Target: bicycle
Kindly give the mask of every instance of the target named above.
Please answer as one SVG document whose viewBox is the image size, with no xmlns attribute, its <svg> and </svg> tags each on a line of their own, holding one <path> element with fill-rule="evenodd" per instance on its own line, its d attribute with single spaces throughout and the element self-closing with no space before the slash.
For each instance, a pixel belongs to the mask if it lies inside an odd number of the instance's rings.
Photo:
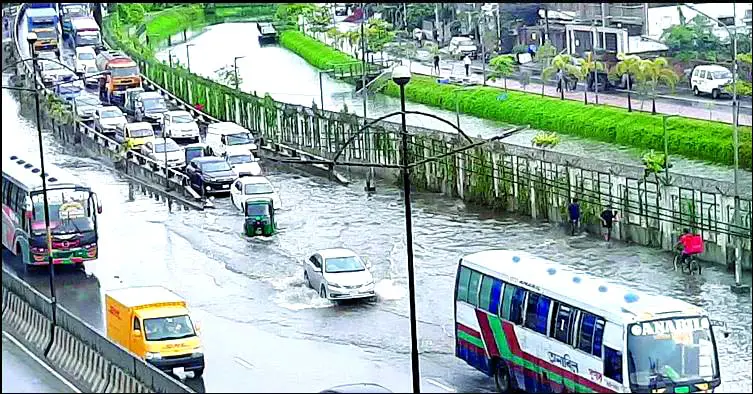
<svg viewBox="0 0 753 394">
<path fill-rule="evenodd" d="M 694 271 L 697 271 L 698 275 L 701 275 L 702 269 L 694 254 L 687 257 L 684 264 L 679 267 L 682 273 L 686 273 L 693 275 Z M 677 271 L 680 264 L 679 262 L 683 253 L 679 252 L 681 253 L 676 253 L 673 262 L 674 270 Z"/>
</svg>

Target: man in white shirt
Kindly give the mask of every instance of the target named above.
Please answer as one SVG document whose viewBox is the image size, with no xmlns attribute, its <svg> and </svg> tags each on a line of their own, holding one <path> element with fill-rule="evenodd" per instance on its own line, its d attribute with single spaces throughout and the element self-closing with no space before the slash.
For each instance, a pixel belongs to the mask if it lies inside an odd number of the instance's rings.
<svg viewBox="0 0 753 394">
<path fill-rule="evenodd" d="M 465 71 L 466 77 L 469 77 L 469 74 L 471 62 L 470 56 L 466 55 L 463 60 L 465 68 Z"/>
</svg>

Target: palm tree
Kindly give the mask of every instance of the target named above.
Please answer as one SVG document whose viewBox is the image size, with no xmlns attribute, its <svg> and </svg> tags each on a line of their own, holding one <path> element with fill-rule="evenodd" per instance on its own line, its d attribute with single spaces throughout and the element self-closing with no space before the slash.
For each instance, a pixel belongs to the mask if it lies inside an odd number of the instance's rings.
<svg viewBox="0 0 753 394">
<path fill-rule="evenodd" d="M 349 31 L 344 34 L 344 36 L 347 40 L 350 49 L 354 56 L 357 56 L 357 45 L 361 38 L 360 32 L 358 31 Z"/>
<path fill-rule="evenodd" d="M 514 70 L 515 60 L 514 56 L 510 54 L 506 54 L 497 56 L 492 59 L 489 64 L 491 71 L 489 78 L 489 80 L 495 81 L 501 78 L 504 80 L 504 89 L 507 90 L 506 81 L 507 77 L 511 75 Z"/>
<path fill-rule="evenodd" d="M 656 114 L 655 101 L 658 86 L 660 83 L 669 87 L 673 90 L 679 80 L 679 77 L 675 71 L 670 67 L 669 62 L 664 58 L 660 57 L 652 60 L 645 59 L 640 61 L 640 66 L 641 76 L 647 85 L 651 92 L 652 100 L 652 114 Z"/>
<path fill-rule="evenodd" d="M 326 33 L 328 37 L 332 39 L 334 43 L 338 48 L 338 49 L 342 50 L 342 49 L 344 34 L 337 29 L 336 27 L 331 27 L 333 28 L 328 29 Z"/>
<path fill-rule="evenodd" d="M 556 48 L 547 40 L 538 50 L 536 53 L 536 62 L 541 62 L 542 76 L 541 96 L 543 97 L 545 92 L 545 86 L 543 74 L 544 69 L 549 66 L 552 60 L 557 54 Z"/>
<path fill-rule="evenodd" d="M 641 76 L 641 58 L 636 55 L 627 55 L 623 53 L 619 53 L 617 57 L 619 61 L 615 66 L 615 72 L 619 77 L 628 76 L 628 80 L 627 85 L 628 89 L 628 111 L 631 112 L 632 110 L 631 100 L 632 80 L 638 80 Z"/>
<path fill-rule="evenodd" d="M 588 76 L 595 71 L 603 71 L 605 68 L 603 63 L 598 61 L 594 59 L 593 50 L 587 54 L 586 58 L 582 59 L 579 68 L 579 79 L 586 81 Z M 588 84 L 584 82 L 584 103 L 588 104 L 587 98 Z M 598 80 L 594 80 L 595 85 Z"/>
<path fill-rule="evenodd" d="M 577 76 L 580 72 L 578 68 L 573 65 L 573 57 L 568 54 L 559 54 L 552 59 L 551 65 L 542 71 L 542 83 L 549 78 L 559 70 L 563 70 L 564 75 L 572 75 Z M 564 100 L 564 92 L 566 88 L 564 80 L 562 83 L 562 89 L 560 90 L 561 96 L 561 100 Z"/>
</svg>

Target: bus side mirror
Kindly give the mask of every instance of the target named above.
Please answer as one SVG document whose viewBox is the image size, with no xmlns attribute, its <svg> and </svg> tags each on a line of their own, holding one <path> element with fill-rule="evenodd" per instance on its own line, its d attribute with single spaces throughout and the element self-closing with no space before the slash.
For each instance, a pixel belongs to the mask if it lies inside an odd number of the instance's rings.
<svg viewBox="0 0 753 394">
<path fill-rule="evenodd" d="M 33 208 L 31 198 L 27 195 L 24 200 L 24 214 L 27 219 L 32 219 L 33 215 Z"/>
<path fill-rule="evenodd" d="M 96 203 L 96 207 L 98 215 L 99 213 L 100 215 L 103 211 L 102 205 L 96 194 L 93 195 L 95 196 L 93 196 Z"/>
</svg>

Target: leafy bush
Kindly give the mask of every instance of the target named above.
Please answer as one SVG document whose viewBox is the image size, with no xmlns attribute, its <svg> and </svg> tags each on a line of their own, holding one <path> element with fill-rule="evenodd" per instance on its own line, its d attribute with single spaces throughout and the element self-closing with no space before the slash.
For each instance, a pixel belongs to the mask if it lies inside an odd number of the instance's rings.
<svg viewBox="0 0 753 394">
<path fill-rule="evenodd" d="M 491 87 L 482 87 L 455 92 L 456 88 L 451 85 L 439 85 L 434 78 L 414 75 L 405 90 L 407 100 L 455 111 L 455 97 L 459 98 L 461 111 L 470 115 L 517 125 L 530 125 L 534 128 L 579 136 L 585 138 L 638 148 L 663 150 L 662 117 L 640 112 L 629 113 L 623 108 L 603 106 L 587 106 L 575 101 L 566 101 L 520 92 L 508 92 L 506 101 L 497 100 L 502 90 Z M 693 159 L 699 159 L 721 164 L 733 164 L 734 151 L 732 141 L 732 126 L 720 123 L 686 118 L 677 118 L 667 123 L 669 152 Z M 740 127 L 740 167 L 751 169 L 751 127 Z M 395 97 L 399 97 L 399 88 L 391 80 L 386 86 L 384 92 Z"/>
<path fill-rule="evenodd" d="M 354 68 L 360 71 L 361 63 L 355 58 L 345 53 L 331 47 L 319 41 L 306 36 L 298 31 L 288 30 L 280 33 L 280 45 L 286 48 L 301 57 L 313 66 L 321 70 L 328 70 L 344 64 L 353 64 Z"/>
<path fill-rule="evenodd" d="M 158 42 L 184 30 L 203 23 L 204 19 L 204 12 L 203 7 L 196 5 L 191 5 L 187 6 L 172 8 L 156 14 L 152 20 L 147 23 L 147 34 L 153 42 Z"/>
<path fill-rule="evenodd" d="M 142 4 L 138 3 L 129 4 L 127 3 L 117 3 L 117 13 L 118 17 L 123 24 L 137 24 L 143 22 L 145 10 Z"/>
</svg>

